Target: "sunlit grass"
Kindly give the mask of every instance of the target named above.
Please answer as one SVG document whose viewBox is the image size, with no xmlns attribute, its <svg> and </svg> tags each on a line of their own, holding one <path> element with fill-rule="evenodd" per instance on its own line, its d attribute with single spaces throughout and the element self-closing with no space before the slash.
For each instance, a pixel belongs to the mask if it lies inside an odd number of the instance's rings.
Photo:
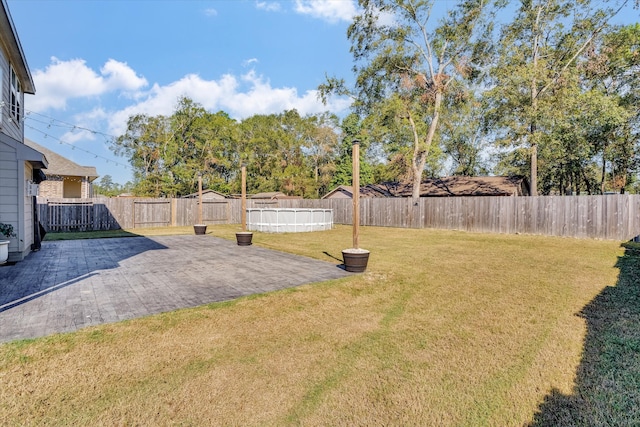
<svg viewBox="0 0 640 427">
<path fill-rule="evenodd" d="M 461 232 L 362 227 L 361 246 L 372 251 L 367 272 L 344 279 L 98 327 L 74 333 L 0 345 L 0 414 L 7 425 L 77 424 L 128 425 L 470 425 L 519 426 L 533 421 L 544 400 L 555 393 L 572 397 L 583 359 L 588 325 L 580 311 L 618 279 L 617 259 L 624 253 L 617 242 L 539 237 L 475 234 Z M 254 234 L 254 244 L 338 263 L 341 249 L 351 247 L 351 228 L 340 227 L 324 233 Z M 210 226 L 205 237 L 233 238 L 238 225 Z"/>
</svg>

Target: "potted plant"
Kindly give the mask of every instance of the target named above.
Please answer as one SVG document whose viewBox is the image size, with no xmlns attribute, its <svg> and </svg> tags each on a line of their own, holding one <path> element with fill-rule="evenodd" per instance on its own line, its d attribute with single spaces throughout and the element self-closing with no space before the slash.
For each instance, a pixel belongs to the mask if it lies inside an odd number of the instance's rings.
<svg viewBox="0 0 640 427">
<path fill-rule="evenodd" d="M 357 248 L 351 248 L 347 249 L 343 249 L 342 252 L 345 270 L 351 272 L 364 272 L 367 267 L 370 251 L 365 249 Z"/>
<path fill-rule="evenodd" d="M 8 247 L 11 241 L 7 240 L 0 240 L 0 264 L 5 264 L 8 259 Z M 0 234 L 8 238 L 16 237 L 13 226 L 10 224 L 0 223 Z"/>
<path fill-rule="evenodd" d="M 206 224 L 194 224 L 193 229 L 194 227 L 194 233 L 197 235 L 204 235 L 206 234 L 207 226 Z"/>
</svg>

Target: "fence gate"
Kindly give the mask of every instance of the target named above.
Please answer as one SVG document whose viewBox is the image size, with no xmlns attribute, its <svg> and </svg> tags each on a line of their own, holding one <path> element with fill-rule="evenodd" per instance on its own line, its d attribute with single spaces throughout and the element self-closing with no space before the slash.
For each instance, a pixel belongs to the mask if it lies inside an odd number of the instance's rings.
<svg viewBox="0 0 640 427">
<path fill-rule="evenodd" d="M 48 231 L 84 231 L 93 229 L 93 201 L 52 201 L 47 203 L 47 215 Z"/>
<path fill-rule="evenodd" d="M 168 198 L 167 200 L 135 200 L 133 206 L 134 228 L 139 227 L 154 227 L 171 226 L 171 202 Z"/>
</svg>

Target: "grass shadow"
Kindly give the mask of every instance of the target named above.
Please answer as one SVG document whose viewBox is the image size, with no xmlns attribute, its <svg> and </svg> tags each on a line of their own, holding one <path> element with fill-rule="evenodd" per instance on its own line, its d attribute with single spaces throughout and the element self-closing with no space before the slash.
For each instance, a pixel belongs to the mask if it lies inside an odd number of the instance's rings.
<svg viewBox="0 0 640 427">
<path fill-rule="evenodd" d="M 564 394 L 558 390 L 553 390 L 539 407 L 530 426 L 625 426 L 640 425 L 640 245 L 626 242 L 624 255 L 617 260 L 616 267 L 620 270 L 616 286 L 607 287 L 577 314 L 587 321 L 587 333 L 584 345 L 582 359 L 577 371 L 573 394 Z"/>
<path fill-rule="evenodd" d="M 73 240 L 85 239 L 106 238 L 129 237 L 139 237 L 142 235 L 119 229 L 115 230 L 84 231 L 70 232 L 48 232 L 43 240 L 46 241 Z"/>
</svg>

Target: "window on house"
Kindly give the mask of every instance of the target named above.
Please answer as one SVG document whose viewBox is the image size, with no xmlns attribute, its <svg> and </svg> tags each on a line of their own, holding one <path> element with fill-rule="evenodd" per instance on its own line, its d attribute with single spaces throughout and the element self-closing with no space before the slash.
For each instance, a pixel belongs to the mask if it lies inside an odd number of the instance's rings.
<svg viewBox="0 0 640 427">
<path fill-rule="evenodd" d="M 22 95 L 20 82 L 12 66 L 11 71 L 11 82 L 10 105 L 10 113 L 11 117 L 18 121 L 20 120 L 22 112 L 22 108 L 21 103 Z"/>
</svg>

